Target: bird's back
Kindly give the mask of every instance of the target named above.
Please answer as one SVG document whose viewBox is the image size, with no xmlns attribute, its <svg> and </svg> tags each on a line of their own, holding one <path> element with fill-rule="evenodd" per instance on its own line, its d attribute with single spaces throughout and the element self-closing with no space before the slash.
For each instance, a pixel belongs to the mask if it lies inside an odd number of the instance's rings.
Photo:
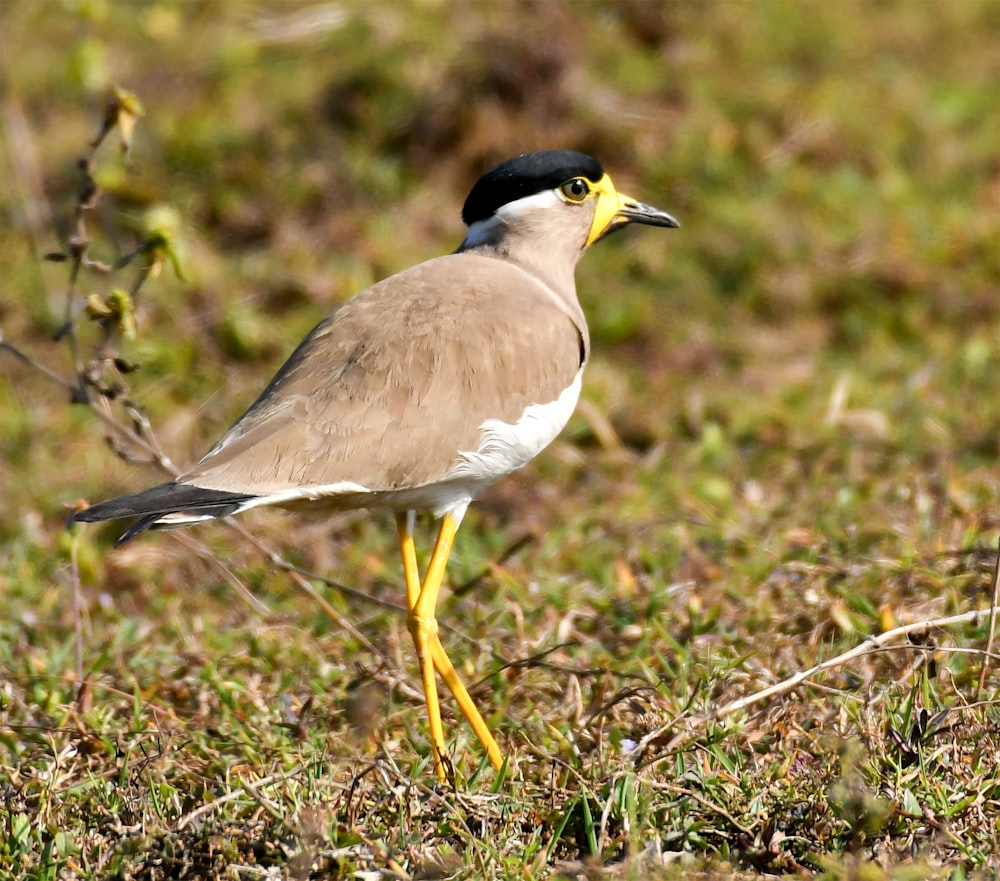
<svg viewBox="0 0 1000 881">
<path fill-rule="evenodd" d="M 199 464 L 179 481 L 220 490 L 266 495 L 307 489 L 344 493 L 353 486 L 378 495 L 445 481 L 460 463 L 459 452 L 478 450 L 483 440 L 482 425 L 490 419 L 515 425 L 529 407 L 554 403 L 574 383 L 587 355 L 586 328 L 573 313 L 572 304 L 518 266 L 493 257 L 463 252 L 432 260 L 400 273 L 362 292 L 318 325 L 291 356 L 258 399 Z"/>
</svg>

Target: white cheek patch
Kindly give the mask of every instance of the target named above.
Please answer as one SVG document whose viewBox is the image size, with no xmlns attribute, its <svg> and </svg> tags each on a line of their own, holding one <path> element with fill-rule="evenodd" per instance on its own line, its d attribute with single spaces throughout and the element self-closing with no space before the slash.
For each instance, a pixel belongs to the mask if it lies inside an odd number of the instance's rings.
<svg viewBox="0 0 1000 881">
<path fill-rule="evenodd" d="M 541 211 L 549 210 L 558 206 L 566 204 L 565 199 L 560 196 L 556 189 L 548 189 L 503 205 L 496 212 L 496 216 L 503 218 L 509 222 L 514 223 L 526 214 L 534 214 Z"/>
<path fill-rule="evenodd" d="M 566 202 L 555 189 L 550 189 L 511 202 L 498 208 L 493 216 L 478 221 L 468 228 L 465 238 L 459 250 L 466 250 L 486 244 L 494 244 L 500 240 L 509 226 L 517 226 L 524 216 L 553 208 Z"/>
<path fill-rule="evenodd" d="M 479 447 L 476 451 L 459 451 L 459 461 L 450 472 L 449 478 L 470 479 L 479 482 L 490 483 L 524 466 L 551 442 L 565 426 L 574 410 L 579 396 L 582 380 L 582 368 L 570 384 L 554 402 L 528 405 L 516 423 L 510 424 L 497 419 L 487 419 L 480 425 L 481 435 Z"/>
</svg>

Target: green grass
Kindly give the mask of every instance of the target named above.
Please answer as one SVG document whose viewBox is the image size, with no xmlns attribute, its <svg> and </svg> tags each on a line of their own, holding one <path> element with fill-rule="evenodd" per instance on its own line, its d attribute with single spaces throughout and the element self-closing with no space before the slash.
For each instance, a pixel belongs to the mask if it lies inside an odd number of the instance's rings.
<svg viewBox="0 0 1000 881">
<path fill-rule="evenodd" d="M 83 156 L 114 84 L 135 93 L 145 108 L 126 162 L 113 135 L 97 152 L 94 174 L 105 195 L 87 221 L 92 257 L 112 264 L 139 242 L 150 209 L 171 208 L 183 279 L 168 266 L 140 287 L 136 339 L 119 342 L 123 357 L 140 368 L 122 378 L 167 457 L 181 467 L 197 459 L 257 393 L 298 339 L 325 313 L 372 281 L 456 246 L 463 196 L 485 167 L 524 150 L 556 146 L 594 152 L 625 191 L 677 214 L 680 231 L 634 230 L 600 244 L 581 262 L 577 282 L 595 342 L 580 411 L 550 451 L 484 496 L 465 519 L 439 611 L 446 645 L 510 759 L 498 776 L 448 700 L 445 723 L 457 784 L 435 784 L 391 523 L 376 517 L 255 512 L 240 521 L 259 542 L 310 572 L 325 608 L 243 535 L 222 524 L 145 538 L 112 552 L 116 526 L 65 531 L 68 507 L 152 484 L 164 474 L 133 441 L 110 450 L 97 413 L 2 349 L 0 364 L 0 878 L 79 879 L 442 877 L 950 879 L 994 877 L 1000 868 L 997 677 L 983 621 L 922 632 L 834 667 L 791 691 L 720 717 L 717 711 L 896 626 L 989 607 L 997 541 L 1000 335 L 999 7 L 990 1 L 957 3 L 249 4 L 53 2 L 0 4 L 0 335 L 71 382 L 70 348 L 51 339 L 63 318 L 69 265 L 40 258 L 67 245 Z M 134 283 L 138 263 L 106 275 L 83 273 L 73 303 Z M 104 331 L 82 316 L 77 323 L 83 360 L 94 358 Z M 110 412 L 132 424 L 120 396 Z"/>
</svg>

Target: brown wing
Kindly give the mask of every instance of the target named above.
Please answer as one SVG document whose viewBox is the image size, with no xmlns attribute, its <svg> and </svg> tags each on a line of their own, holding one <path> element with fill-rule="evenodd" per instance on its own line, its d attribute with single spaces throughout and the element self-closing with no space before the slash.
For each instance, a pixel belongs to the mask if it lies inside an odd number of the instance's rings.
<svg viewBox="0 0 1000 881">
<path fill-rule="evenodd" d="M 586 329 L 577 325 L 552 291 L 515 266 L 498 259 L 470 254 L 454 254 L 424 263 L 367 289 L 321 323 L 302 343 L 247 412 L 195 468 L 180 479 L 182 483 L 253 494 L 269 494 L 297 488 L 351 482 L 379 492 L 431 484 L 443 478 L 455 464 L 457 451 L 477 449 L 482 421 L 492 418 L 515 423 L 528 405 L 553 401 L 571 384 L 585 356 Z"/>
</svg>

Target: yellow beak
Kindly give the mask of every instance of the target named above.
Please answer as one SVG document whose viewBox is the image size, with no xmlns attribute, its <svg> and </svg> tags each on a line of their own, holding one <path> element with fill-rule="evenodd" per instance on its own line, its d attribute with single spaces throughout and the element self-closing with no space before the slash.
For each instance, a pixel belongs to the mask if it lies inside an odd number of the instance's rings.
<svg viewBox="0 0 1000 881">
<path fill-rule="evenodd" d="M 672 215 L 617 191 L 609 177 L 606 173 L 594 187 L 597 201 L 594 218 L 586 243 L 587 247 L 613 232 L 632 222 L 661 227 L 677 228 L 681 225 Z"/>
</svg>

